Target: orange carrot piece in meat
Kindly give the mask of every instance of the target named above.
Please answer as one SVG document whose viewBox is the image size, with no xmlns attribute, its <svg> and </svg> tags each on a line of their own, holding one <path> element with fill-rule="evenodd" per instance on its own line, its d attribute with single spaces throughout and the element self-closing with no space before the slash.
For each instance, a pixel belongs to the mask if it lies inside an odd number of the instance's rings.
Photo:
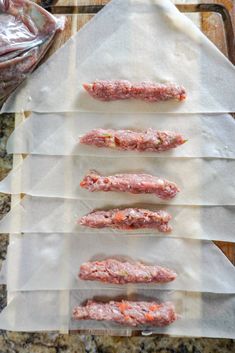
<svg viewBox="0 0 235 353">
<path fill-rule="evenodd" d="M 129 307 L 127 303 L 123 302 L 122 301 L 119 305 L 119 308 L 122 313 L 127 309 L 129 308 L 127 307 Z"/>
<path fill-rule="evenodd" d="M 151 313 L 147 313 L 146 312 L 145 317 L 148 321 L 153 321 L 154 319 L 153 315 Z"/>
<path fill-rule="evenodd" d="M 124 216 L 123 212 L 118 212 L 114 215 L 116 216 L 114 217 L 116 221 L 123 221 L 125 218 L 125 214 Z"/>
<path fill-rule="evenodd" d="M 159 306 L 155 304 L 153 305 L 152 305 L 149 307 L 150 311 L 156 311 L 159 307 Z"/>
</svg>

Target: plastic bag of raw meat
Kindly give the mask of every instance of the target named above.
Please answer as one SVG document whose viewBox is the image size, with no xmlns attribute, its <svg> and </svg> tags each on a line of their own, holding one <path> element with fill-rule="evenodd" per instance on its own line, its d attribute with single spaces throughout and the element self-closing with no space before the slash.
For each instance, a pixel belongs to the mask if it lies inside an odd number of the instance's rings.
<svg viewBox="0 0 235 353">
<path fill-rule="evenodd" d="M 7 97 L 26 77 L 36 66 L 40 60 L 45 54 L 53 40 L 57 31 L 63 29 L 65 21 L 64 18 L 57 19 L 45 10 L 36 4 L 26 0 L 0 0 L 0 103 L 4 101 Z"/>
</svg>

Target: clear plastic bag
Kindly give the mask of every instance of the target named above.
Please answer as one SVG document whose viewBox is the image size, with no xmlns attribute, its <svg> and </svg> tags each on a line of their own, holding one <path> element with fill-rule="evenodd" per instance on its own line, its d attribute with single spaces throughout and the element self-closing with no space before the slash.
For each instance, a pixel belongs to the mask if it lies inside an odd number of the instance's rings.
<svg viewBox="0 0 235 353">
<path fill-rule="evenodd" d="M 0 3 L 0 80 L 0 102 L 4 101 L 7 97 L 34 69 L 46 52 L 54 37 L 57 31 L 62 29 L 64 24 L 64 18 L 57 19 L 45 10 L 33 2 L 26 0 L 1 0 Z"/>
</svg>

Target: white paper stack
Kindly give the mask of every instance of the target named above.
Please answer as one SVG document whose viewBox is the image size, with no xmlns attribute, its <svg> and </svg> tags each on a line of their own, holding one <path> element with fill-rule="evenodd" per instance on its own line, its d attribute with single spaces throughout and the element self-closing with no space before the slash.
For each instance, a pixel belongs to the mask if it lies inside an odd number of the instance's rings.
<svg viewBox="0 0 235 353">
<path fill-rule="evenodd" d="M 32 112 L 29 118 L 16 129 L 8 141 L 8 153 L 28 154 L 0 184 L 0 192 L 25 195 L 0 223 L 0 232 L 13 232 L 5 266 L 5 280 L 12 298 L 0 315 L 0 328 L 14 330 L 89 330 L 129 336 L 135 329 L 145 333 L 167 333 L 173 335 L 235 338 L 234 326 L 235 322 L 235 272 L 232 264 L 212 241 L 217 240 L 234 242 L 235 186 L 235 147 L 234 138 L 235 122 L 230 113 L 235 111 L 235 68 L 187 17 L 179 12 L 170 0 L 113 0 L 81 30 L 34 72 L 5 103 L 2 112 Z M 173 301 L 179 320 L 163 329 L 150 326 L 133 328 L 103 321 L 73 321 L 72 309 L 90 299 L 106 300 L 118 299 Z M 131 152 L 79 145 L 79 137 L 96 128 L 119 129 L 154 129 L 180 132 L 188 140 L 185 144 L 171 151 L 159 153 Z M 146 263 L 169 267 L 177 272 L 176 280 L 168 284 L 136 284 L 116 285 L 80 280 L 77 275 L 83 262 L 104 260 L 108 258 Z M 150 81 L 182 84 L 187 90 L 187 99 L 183 102 L 150 103 L 134 100 L 103 102 L 94 99 L 84 91 L 82 84 L 98 79 L 108 80 L 125 79 L 134 82 Z M 180 188 L 179 194 L 170 201 L 162 200 L 153 195 L 133 194 L 117 192 L 90 192 L 80 187 L 80 182 L 89 170 L 97 170 L 102 176 L 123 173 L 148 173 L 174 181 Z M 110 229 L 91 229 L 79 225 L 80 218 L 92 211 L 125 207 L 143 207 L 150 210 L 165 210 L 172 215 L 172 232 L 167 235 L 151 229 L 126 231 Z"/>
</svg>

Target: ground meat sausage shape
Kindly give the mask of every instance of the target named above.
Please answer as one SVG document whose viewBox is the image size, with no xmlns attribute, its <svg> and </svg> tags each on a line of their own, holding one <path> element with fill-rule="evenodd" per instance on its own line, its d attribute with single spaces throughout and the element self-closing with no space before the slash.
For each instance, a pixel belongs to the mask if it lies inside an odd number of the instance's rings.
<svg viewBox="0 0 235 353">
<path fill-rule="evenodd" d="M 115 259 L 107 259 L 103 261 L 97 261 L 89 262 L 82 264 L 80 268 L 79 277 L 83 280 L 100 281 L 100 282 L 116 284 L 139 283 L 166 283 L 175 280 L 177 274 L 172 270 L 161 266 L 151 265 L 153 266 L 142 264 L 144 263 L 136 262 L 131 263 L 126 261 L 125 262 L 119 261 Z"/>
<path fill-rule="evenodd" d="M 144 301 L 128 301 L 124 300 L 120 301 L 111 301 L 106 303 L 89 300 L 85 306 L 78 306 L 73 309 L 73 319 L 78 320 L 89 320 L 104 321 L 115 322 L 124 325 L 135 327 L 144 325 L 145 326 L 154 326 L 161 327 L 166 326 L 174 322 L 177 318 L 177 316 L 174 305 L 170 302 L 161 303 Z"/>
<path fill-rule="evenodd" d="M 151 211 L 146 209 L 132 208 L 127 208 L 125 209 L 114 209 L 105 211 L 105 210 L 94 211 L 84 216 L 79 220 L 79 224 L 87 227 L 94 228 L 109 228 L 125 230 L 131 230 L 148 228 L 151 229 L 156 229 L 161 232 L 170 232 L 173 228 L 167 223 L 171 220 L 171 215 L 167 212 L 163 210 Z"/>
<path fill-rule="evenodd" d="M 184 87 L 177 85 L 173 83 L 158 83 L 150 82 L 132 83 L 126 80 L 97 80 L 92 83 L 84 83 L 83 86 L 86 91 L 94 98 L 98 100 L 105 101 L 109 101 L 129 99 L 135 99 L 142 100 L 148 102 L 155 102 L 166 101 L 170 100 L 183 101 L 186 97 L 186 92 Z"/>
<path fill-rule="evenodd" d="M 118 192 L 116 191 L 124 192 L 128 192 L 134 194 L 153 194 L 162 199 L 172 199 L 180 191 L 176 184 L 167 180 L 154 176 L 147 174 L 119 174 L 108 176 L 102 176 L 95 171 L 90 171 L 83 179 L 80 184 L 81 187 L 86 189 L 91 192 L 98 191 L 102 191 L 106 192 L 111 191 Z"/>
<path fill-rule="evenodd" d="M 166 131 L 158 131 L 150 128 L 146 130 L 142 131 L 122 130 L 104 129 L 98 128 L 100 129 L 95 129 L 87 133 L 79 139 L 81 144 L 92 145 L 98 147 L 103 147 L 121 150 L 137 151 L 141 152 L 145 151 L 150 152 L 161 152 L 169 150 L 177 147 L 181 145 L 187 141 L 179 134 L 174 132 Z"/>
</svg>

